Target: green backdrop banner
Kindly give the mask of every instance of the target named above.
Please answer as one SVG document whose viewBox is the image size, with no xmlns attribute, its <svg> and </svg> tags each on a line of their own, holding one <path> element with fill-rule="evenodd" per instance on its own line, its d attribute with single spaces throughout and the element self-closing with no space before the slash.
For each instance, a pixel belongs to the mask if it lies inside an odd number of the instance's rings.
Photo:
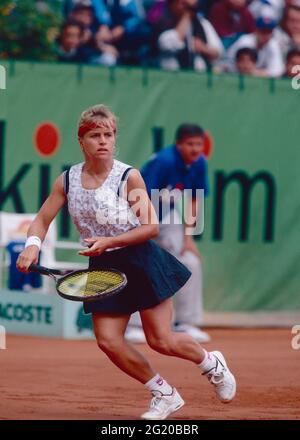
<svg viewBox="0 0 300 440">
<path fill-rule="evenodd" d="M 285 80 L 244 79 L 236 76 L 214 76 L 185 72 L 172 73 L 121 68 L 112 70 L 89 66 L 1 62 L 6 69 L 6 90 L 0 90 L 0 210 L 26 212 L 34 212 L 40 207 L 57 175 L 67 166 L 82 160 L 76 137 L 76 124 L 81 111 L 94 103 L 106 103 L 119 117 L 118 151 L 117 158 L 138 167 L 146 161 L 155 149 L 171 143 L 177 126 L 184 121 L 200 123 L 212 135 L 214 146 L 209 162 L 211 193 L 206 202 L 204 233 L 198 243 L 203 255 L 205 279 L 205 309 L 213 311 L 300 310 L 299 287 L 300 283 L 299 262 L 300 252 L 299 151 L 300 127 L 298 113 L 300 92 L 292 89 L 290 82 Z M 73 239 L 77 236 L 66 215 L 59 214 L 60 237 Z"/>
</svg>

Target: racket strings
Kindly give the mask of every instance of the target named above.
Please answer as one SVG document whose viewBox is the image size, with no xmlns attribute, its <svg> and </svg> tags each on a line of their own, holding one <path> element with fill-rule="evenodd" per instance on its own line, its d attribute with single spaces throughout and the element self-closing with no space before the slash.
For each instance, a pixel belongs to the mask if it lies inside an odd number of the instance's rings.
<svg viewBox="0 0 300 440">
<path fill-rule="evenodd" d="M 71 274 L 64 279 L 59 285 L 59 289 L 61 293 L 69 295 L 86 297 L 89 296 L 93 296 L 101 294 L 110 292 L 120 286 L 124 283 L 124 279 L 122 274 L 116 272 L 103 270 L 101 271 L 94 271 Z"/>
</svg>

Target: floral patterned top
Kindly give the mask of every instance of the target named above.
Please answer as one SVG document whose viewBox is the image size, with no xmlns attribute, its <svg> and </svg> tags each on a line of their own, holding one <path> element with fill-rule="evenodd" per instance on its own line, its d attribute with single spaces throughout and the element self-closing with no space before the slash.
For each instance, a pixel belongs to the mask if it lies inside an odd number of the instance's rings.
<svg viewBox="0 0 300 440">
<path fill-rule="evenodd" d="M 95 189 L 85 189 L 82 185 L 82 170 L 84 162 L 75 165 L 70 168 L 69 179 L 69 188 L 67 196 L 69 212 L 74 223 L 80 234 L 81 244 L 85 245 L 83 239 L 95 236 L 116 236 L 126 232 L 140 225 L 139 219 L 134 214 L 127 200 L 122 197 L 122 188 L 128 177 L 130 166 L 117 160 L 114 160 L 113 166 L 108 176 L 101 186 Z M 127 170 L 127 175 L 124 180 L 124 174 Z"/>
</svg>

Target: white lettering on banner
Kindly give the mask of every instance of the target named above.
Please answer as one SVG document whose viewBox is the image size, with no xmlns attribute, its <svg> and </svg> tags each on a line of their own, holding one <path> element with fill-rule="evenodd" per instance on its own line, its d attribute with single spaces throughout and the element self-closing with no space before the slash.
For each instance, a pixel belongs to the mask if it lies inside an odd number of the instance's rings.
<svg viewBox="0 0 300 440">
<path fill-rule="evenodd" d="M 6 349 L 6 331 L 4 326 L 0 325 L 0 349 Z"/>
<path fill-rule="evenodd" d="M 34 323 L 52 324 L 52 306 L 30 305 L 24 305 L 20 303 L 15 304 L 11 303 L 4 304 L 0 302 L 0 318 L 10 321 L 27 322 Z"/>
</svg>

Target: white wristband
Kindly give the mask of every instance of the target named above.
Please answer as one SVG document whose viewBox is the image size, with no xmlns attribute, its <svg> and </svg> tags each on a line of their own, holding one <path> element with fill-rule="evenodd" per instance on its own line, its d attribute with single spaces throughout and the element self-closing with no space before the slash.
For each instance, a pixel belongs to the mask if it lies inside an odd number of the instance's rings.
<svg viewBox="0 0 300 440">
<path fill-rule="evenodd" d="M 41 249 L 41 245 L 42 243 L 40 238 L 36 236 L 32 236 L 28 237 L 25 244 L 25 248 L 27 248 L 29 246 L 33 245 L 37 246 L 39 250 Z"/>
</svg>

